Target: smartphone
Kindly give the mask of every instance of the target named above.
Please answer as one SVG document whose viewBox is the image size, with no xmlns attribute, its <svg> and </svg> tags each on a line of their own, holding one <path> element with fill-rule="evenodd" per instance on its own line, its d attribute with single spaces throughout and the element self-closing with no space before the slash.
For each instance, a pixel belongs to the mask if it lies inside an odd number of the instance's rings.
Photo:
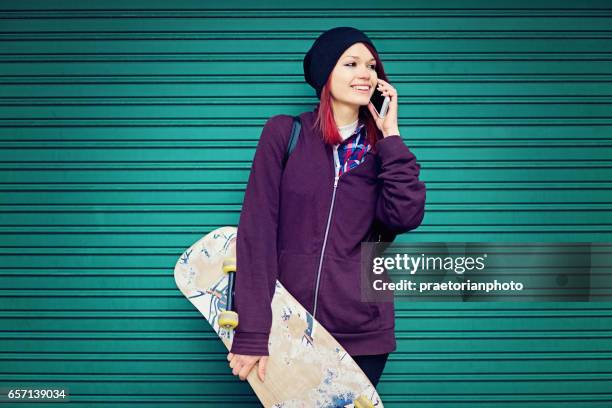
<svg viewBox="0 0 612 408">
<path fill-rule="evenodd" d="M 383 96 L 382 92 L 377 89 L 376 88 L 371 98 L 371 102 L 373 105 L 380 118 L 384 118 L 387 112 L 389 106 L 390 100 L 389 96 Z"/>
</svg>

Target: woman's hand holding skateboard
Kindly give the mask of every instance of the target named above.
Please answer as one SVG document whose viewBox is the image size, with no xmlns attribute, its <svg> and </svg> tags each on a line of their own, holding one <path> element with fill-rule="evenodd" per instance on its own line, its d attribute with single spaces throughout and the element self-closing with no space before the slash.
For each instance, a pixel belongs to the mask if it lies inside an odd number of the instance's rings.
<svg viewBox="0 0 612 408">
<path fill-rule="evenodd" d="M 232 375 L 238 375 L 241 380 L 244 381 L 255 364 L 259 361 L 258 368 L 258 374 L 259 378 L 263 383 L 265 376 L 265 372 L 268 356 L 260 356 L 242 355 L 229 353 L 227 357 L 228 361 L 230 361 L 229 365 L 232 369 Z"/>
</svg>

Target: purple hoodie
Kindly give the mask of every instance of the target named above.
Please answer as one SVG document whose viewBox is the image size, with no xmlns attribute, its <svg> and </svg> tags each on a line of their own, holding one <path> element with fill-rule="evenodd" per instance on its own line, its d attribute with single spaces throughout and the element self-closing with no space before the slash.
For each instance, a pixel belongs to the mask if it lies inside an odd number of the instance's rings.
<svg viewBox="0 0 612 408">
<path fill-rule="evenodd" d="M 336 178 L 332 147 L 324 143 L 320 131 L 313 126 L 318 110 L 301 113 L 302 129 L 298 142 L 283 171 L 282 164 L 291 132 L 292 116 L 278 115 L 267 120 L 257 147 L 246 191 L 238 228 L 235 309 L 239 315 L 239 324 L 235 332 L 231 353 L 268 356 L 268 339 L 272 321 L 271 301 L 277 279 L 338 341 L 350 355 L 371 355 L 392 352 L 396 349 L 394 309 L 393 302 L 362 302 L 360 298 L 360 262 L 362 241 L 371 241 L 375 233 L 374 224 L 379 223 L 393 235 L 409 231 L 419 226 L 424 216 L 426 186 L 418 178 L 420 168 L 414 155 L 399 136 L 378 137 L 379 141 L 359 166 Z"/>
</svg>

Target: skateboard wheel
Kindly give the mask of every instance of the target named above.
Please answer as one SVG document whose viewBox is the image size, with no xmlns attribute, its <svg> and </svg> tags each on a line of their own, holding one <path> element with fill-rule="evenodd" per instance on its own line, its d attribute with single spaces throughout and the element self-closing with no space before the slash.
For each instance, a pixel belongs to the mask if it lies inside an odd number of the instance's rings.
<svg viewBox="0 0 612 408">
<path fill-rule="evenodd" d="M 235 272 L 236 272 L 236 258 L 232 257 L 228 257 L 230 258 L 225 258 L 223 262 L 223 269 L 224 273 Z"/>
<path fill-rule="evenodd" d="M 232 311 L 224 311 L 220 313 L 219 320 L 219 326 L 229 330 L 234 328 L 237 327 L 238 323 L 238 315 L 236 312 Z"/>
<path fill-rule="evenodd" d="M 360 395 L 358 398 L 353 401 L 354 407 L 357 408 L 373 408 L 374 406 L 370 399 L 363 395 Z"/>
</svg>

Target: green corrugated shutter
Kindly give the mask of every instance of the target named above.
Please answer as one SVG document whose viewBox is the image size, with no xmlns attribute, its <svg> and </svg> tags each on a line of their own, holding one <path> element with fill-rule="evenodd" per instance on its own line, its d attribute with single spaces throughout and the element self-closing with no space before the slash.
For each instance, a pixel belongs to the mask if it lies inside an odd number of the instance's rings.
<svg viewBox="0 0 612 408">
<path fill-rule="evenodd" d="M 398 241 L 481 241 L 548 242 L 609 240 L 612 229 L 611 39 L 612 13 L 609 1 L 498 1 L 432 2 L 353 1 L 266 2 L 138 1 L 75 2 L 65 1 L 5 1 L 0 4 L 0 233 L 0 387 L 39 388 L 68 387 L 73 406 L 259 406 L 249 387 L 231 376 L 223 348 L 204 321 L 175 287 L 171 270 L 182 250 L 215 227 L 236 224 L 254 151 L 264 120 L 277 113 L 293 114 L 312 109 L 316 100 L 300 74 L 302 56 L 319 32 L 337 25 L 353 25 L 366 31 L 377 44 L 391 80 L 399 89 L 401 135 L 418 157 L 428 189 L 427 213 L 422 226 Z M 386 407 L 608 407 L 612 405 L 612 309 L 609 303 L 470 304 L 397 303 L 398 351 L 391 356 L 379 387 Z"/>
</svg>

